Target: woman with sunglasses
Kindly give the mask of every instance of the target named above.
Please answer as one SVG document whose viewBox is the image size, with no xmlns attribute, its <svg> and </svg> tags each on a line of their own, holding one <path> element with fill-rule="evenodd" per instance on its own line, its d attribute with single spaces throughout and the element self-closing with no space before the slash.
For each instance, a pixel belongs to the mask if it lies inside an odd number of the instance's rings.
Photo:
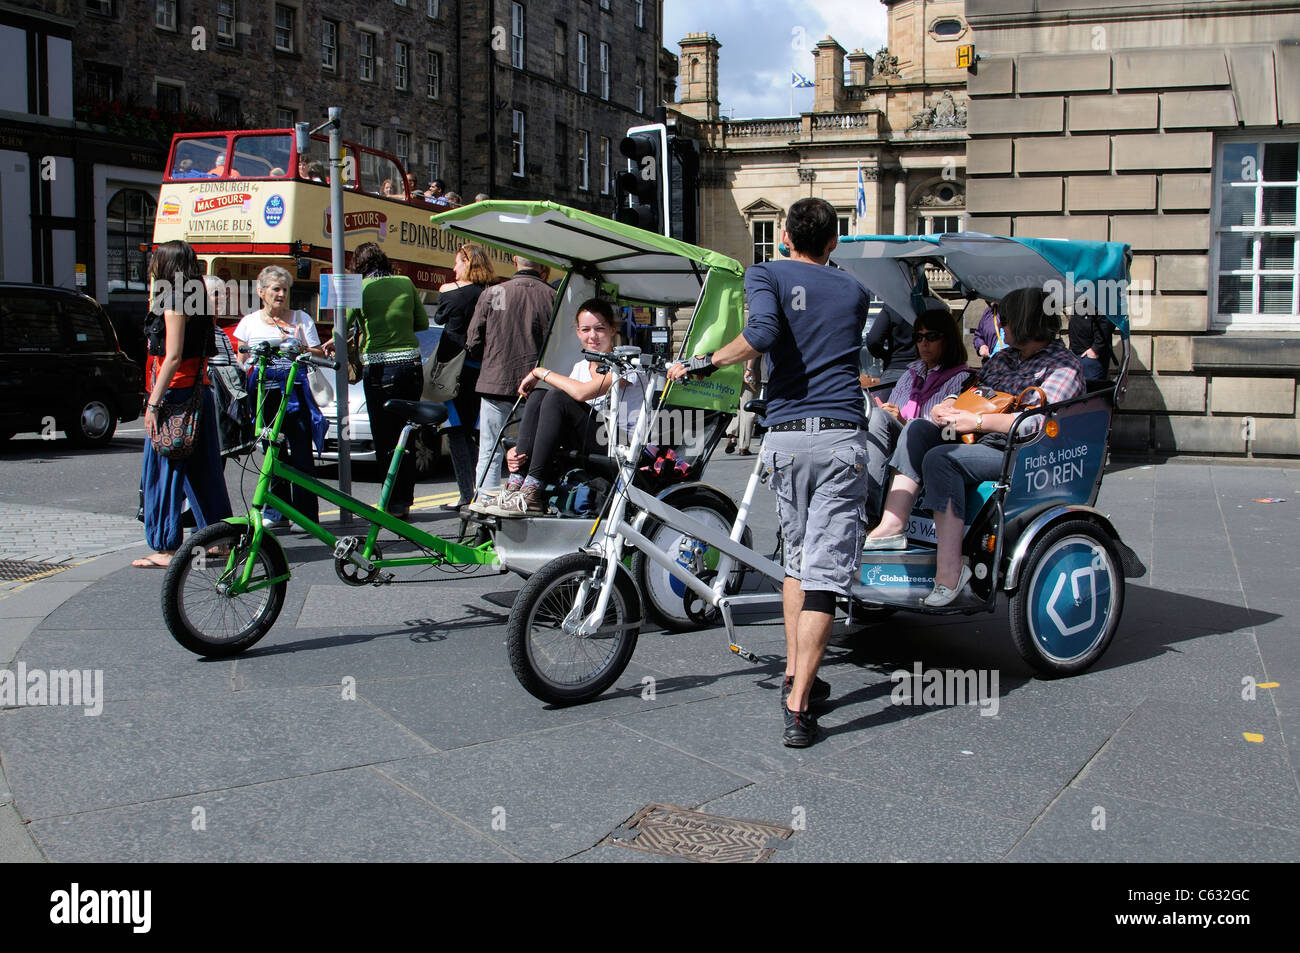
<svg viewBox="0 0 1300 953">
<path fill-rule="evenodd" d="M 875 525 L 880 519 L 889 462 L 905 423 L 916 418 L 928 418 L 930 411 L 948 395 L 964 390 L 969 376 L 976 372 L 966 366 L 967 354 L 954 320 L 946 309 L 931 308 L 920 315 L 913 324 L 912 335 L 919 357 L 905 368 L 886 402 L 876 398 L 868 420 L 868 488 L 867 509 L 868 525 Z"/>
</svg>

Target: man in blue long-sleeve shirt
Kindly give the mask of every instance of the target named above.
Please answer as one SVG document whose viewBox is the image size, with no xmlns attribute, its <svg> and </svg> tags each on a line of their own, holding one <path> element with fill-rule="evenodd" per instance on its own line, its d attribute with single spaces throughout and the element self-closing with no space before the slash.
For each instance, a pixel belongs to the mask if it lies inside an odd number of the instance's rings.
<svg viewBox="0 0 1300 953">
<path fill-rule="evenodd" d="M 836 210 L 823 200 L 808 198 L 791 206 L 782 239 L 792 249 L 791 260 L 763 263 L 747 269 L 745 280 L 749 318 L 742 334 L 708 357 L 711 369 L 726 366 L 768 353 L 771 367 L 763 458 L 771 476 L 785 548 L 783 603 L 787 648 L 786 678 L 782 689 L 785 745 L 804 748 L 815 740 L 817 724 L 809 709 L 809 701 L 826 697 L 830 687 L 815 676 L 829 639 L 837 594 L 848 595 L 857 572 L 865 533 L 866 465 L 866 424 L 857 358 L 871 293 L 847 273 L 825 266 L 838 241 Z M 670 367 L 668 378 L 676 380 L 689 372 L 684 364 Z"/>
</svg>

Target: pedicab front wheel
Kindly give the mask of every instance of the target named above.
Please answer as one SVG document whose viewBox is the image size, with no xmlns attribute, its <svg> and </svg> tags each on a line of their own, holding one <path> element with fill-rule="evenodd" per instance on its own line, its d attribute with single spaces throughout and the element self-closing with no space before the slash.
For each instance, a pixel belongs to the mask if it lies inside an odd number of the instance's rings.
<svg viewBox="0 0 1300 953">
<path fill-rule="evenodd" d="M 1051 678 L 1081 673 L 1097 661 L 1107 649 L 1118 627 L 1124 601 L 1124 577 L 1116 550 L 1108 532 L 1088 520 L 1073 520 L 1052 526 L 1032 545 L 1009 609 L 1011 637 L 1020 654 L 1040 675 Z"/>
<path fill-rule="evenodd" d="M 512 603 L 507 642 L 512 668 L 521 685 L 534 697 L 559 705 L 577 704 L 595 698 L 613 683 L 626 668 L 636 644 L 642 617 L 641 600 L 634 584 L 621 565 L 618 569 L 602 622 L 593 635 L 577 635 L 572 629 L 594 609 L 601 589 L 591 581 L 601 561 L 584 553 L 571 553 L 553 560 L 531 575 Z"/>
<path fill-rule="evenodd" d="M 228 587 L 241 577 L 250 557 L 252 533 L 248 525 L 219 522 L 194 533 L 170 561 L 163 580 L 162 605 L 164 620 L 173 637 L 184 647 L 197 654 L 218 659 L 235 655 L 252 646 L 270 630 L 283 606 L 288 568 L 282 551 L 273 539 L 264 538 L 253 564 L 247 590 L 233 595 Z"/>
</svg>

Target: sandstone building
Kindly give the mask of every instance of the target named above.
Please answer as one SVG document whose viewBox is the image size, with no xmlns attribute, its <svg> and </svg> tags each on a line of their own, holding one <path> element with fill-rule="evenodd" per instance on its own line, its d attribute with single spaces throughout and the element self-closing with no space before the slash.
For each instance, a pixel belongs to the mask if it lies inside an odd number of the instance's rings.
<svg viewBox="0 0 1300 953">
<path fill-rule="evenodd" d="M 1136 371 L 1113 435 L 1114 446 L 1141 450 L 1270 455 L 1300 455 L 1297 385 L 1300 374 L 1300 240 L 1296 217 L 1300 166 L 1300 7 L 1275 0 L 1130 0 L 1115 2 L 965 0 L 978 58 L 969 82 L 968 205 L 970 228 L 1000 234 L 1124 241 L 1134 248 L 1132 276 L 1146 294 L 1132 300 Z"/>
</svg>

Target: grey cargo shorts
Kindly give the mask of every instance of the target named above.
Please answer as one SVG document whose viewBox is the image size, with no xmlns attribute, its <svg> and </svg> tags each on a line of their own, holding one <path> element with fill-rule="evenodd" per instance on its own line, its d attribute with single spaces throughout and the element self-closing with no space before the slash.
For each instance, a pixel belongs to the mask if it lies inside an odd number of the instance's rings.
<svg viewBox="0 0 1300 953">
<path fill-rule="evenodd" d="M 778 516 L 784 543 L 784 565 L 787 575 L 800 580 L 803 591 L 832 591 L 846 596 L 857 577 L 866 529 L 867 467 L 867 430 L 768 431 L 760 456 L 776 496 Z"/>
</svg>

